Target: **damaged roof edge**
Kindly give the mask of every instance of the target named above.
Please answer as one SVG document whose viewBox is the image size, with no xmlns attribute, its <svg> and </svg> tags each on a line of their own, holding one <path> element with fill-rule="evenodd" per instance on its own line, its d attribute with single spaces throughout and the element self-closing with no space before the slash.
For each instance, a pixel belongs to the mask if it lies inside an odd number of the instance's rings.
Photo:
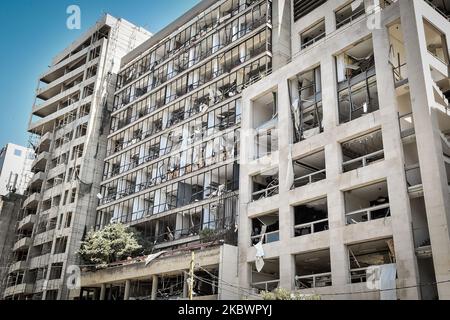
<svg viewBox="0 0 450 320">
<path fill-rule="evenodd" d="M 133 50 L 122 58 L 121 65 L 122 68 L 151 48 L 165 38 L 197 16 L 201 12 L 207 9 L 220 0 L 203 0 L 184 14 L 158 32 L 154 34 L 151 38 Z"/>
<path fill-rule="evenodd" d="M 105 13 L 102 17 L 97 20 L 96 23 L 80 36 L 76 40 L 70 44 L 52 59 L 52 66 L 56 65 L 62 61 L 70 52 L 79 46 L 84 42 L 97 30 L 104 26 L 108 26 L 113 27 L 115 23 L 119 21 L 130 26 L 135 26 L 134 24 L 127 20 L 122 18 L 117 18 L 111 14 Z M 136 26 L 142 32 L 148 33 L 149 37 L 153 34 L 143 27 Z"/>
</svg>

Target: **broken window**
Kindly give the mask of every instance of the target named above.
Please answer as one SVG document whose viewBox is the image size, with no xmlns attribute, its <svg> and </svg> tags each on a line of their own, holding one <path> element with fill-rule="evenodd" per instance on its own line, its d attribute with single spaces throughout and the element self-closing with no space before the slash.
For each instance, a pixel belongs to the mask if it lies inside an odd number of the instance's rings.
<svg viewBox="0 0 450 320">
<path fill-rule="evenodd" d="M 296 289 L 299 290 L 332 286 L 332 280 L 330 256 L 330 250 L 324 250 L 322 251 L 310 252 L 302 254 L 296 255 L 295 258 L 296 274 L 295 279 Z"/>
<path fill-rule="evenodd" d="M 323 18 L 322 20 L 312 26 L 305 31 L 301 33 L 300 37 L 301 43 L 301 50 L 302 50 L 314 44 L 321 39 L 322 39 L 326 36 L 325 29 L 325 21 Z"/>
<path fill-rule="evenodd" d="M 448 65 L 449 61 L 447 43 L 445 34 L 438 29 L 426 20 L 424 20 L 425 38 L 428 52 L 438 59 Z"/>
<path fill-rule="evenodd" d="M 351 278 L 351 283 L 362 283 L 367 282 L 367 271 L 370 266 L 379 266 L 396 263 L 395 256 L 394 242 L 391 238 L 382 240 L 367 242 L 348 246 Z"/>
<path fill-rule="evenodd" d="M 373 45 L 371 39 L 366 39 L 355 45 L 350 49 L 336 57 L 338 85 L 339 107 L 339 115 L 340 123 L 345 123 L 351 121 L 369 113 L 371 113 L 379 109 L 377 83 L 375 73 L 375 64 L 373 52 Z"/>
<path fill-rule="evenodd" d="M 277 195 L 279 192 L 279 184 L 278 169 L 274 169 L 252 177 L 253 187 L 252 199 L 255 201 L 271 197 Z"/>
<path fill-rule="evenodd" d="M 404 44 L 404 38 L 401 23 L 396 23 L 388 28 L 389 32 L 390 50 L 389 61 L 393 69 L 394 79 L 396 87 L 400 87 L 408 82 L 408 72 L 406 58 L 406 52 Z"/>
<path fill-rule="evenodd" d="M 50 272 L 50 276 L 49 280 L 56 280 L 61 278 L 62 274 L 63 263 L 53 263 L 51 266 Z"/>
<path fill-rule="evenodd" d="M 255 154 L 256 159 L 269 155 L 274 151 L 278 151 L 278 136 L 277 132 L 278 126 L 278 117 L 277 92 L 271 92 L 264 95 L 253 102 L 252 113 L 253 111 L 253 127 L 256 131 L 255 143 L 256 147 Z"/>
<path fill-rule="evenodd" d="M 293 188 L 297 188 L 317 182 L 326 179 L 325 158 L 325 151 L 323 150 L 301 158 L 293 161 L 294 177 L 294 181 Z"/>
<path fill-rule="evenodd" d="M 313 11 L 317 8 L 324 4 L 327 0 L 294 0 L 293 2 L 294 22 L 298 21 L 301 18 L 305 16 Z"/>
<path fill-rule="evenodd" d="M 355 0 L 340 9 L 335 12 L 336 22 L 336 28 L 338 29 L 345 25 L 354 21 L 358 18 L 365 14 L 365 11 L 364 0 Z"/>
<path fill-rule="evenodd" d="M 252 219 L 252 225 L 251 238 L 252 246 L 262 241 L 263 244 L 266 244 L 279 241 L 279 218 L 278 213 L 269 214 L 256 218 Z"/>
<path fill-rule="evenodd" d="M 62 254 L 66 252 L 67 245 L 68 241 L 67 237 L 63 237 L 61 238 L 57 238 L 55 242 L 55 245 L 54 254 Z M 56 225 L 56 222 L 55 223 Z"/>
<path fill-rule="evenodd" d="M 302 141 L 322 132 L 323 132 L 323 113 L 321 87 L 321 72 L 320 67 L 318 67 L 298 75 L 294 80 L 290 81 L 291 101 L 291 108 L 294 130 L 294 141 L 298 142 Z"/>
<path fill-rule="evenodd" d="M 344 192 L 345 207 L 347 224 L 355 224 L 372 221 L 372 220 L 383 219 L 391 216 L 391 212 L 390 208 L 387 181 L 382 182 Z"/>
<path fill-rule="evenodd" d="M 301 205 L 294 207 L 294 236 L 298 237 L 329 230 L 327 198 L 318 200 L 314 201 Z"/>
<path fill-rule="evenodd" d="M 450 3 L 447 1 L 449 0 L 424 0 L 429 4 L 437 11 L 448 20 L 450 19 Z"/>
<path fill-rule="evenodd" d="M 347 172 L 370 165 L 377 162 L 384 160 L 384 155 L 382 133 L 380 129 L 376 131 L 354 139 L 348 141 L 341 144 L 341 146 L 343 157 L 343 171 Z"/>
</svg>

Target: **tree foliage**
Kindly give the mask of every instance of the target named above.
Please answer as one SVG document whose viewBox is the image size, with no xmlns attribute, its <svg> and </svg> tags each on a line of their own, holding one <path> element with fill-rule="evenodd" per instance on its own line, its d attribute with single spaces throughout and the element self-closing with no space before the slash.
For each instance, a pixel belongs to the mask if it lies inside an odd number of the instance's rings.
<svg viewBox="0 0 450 320">
<path fill-rule="evenodd" d="M 128 257 L 142 253 L 143 248 L 139 241 L 139 235 L 133 230 L 121 224 L 112 224 L 99 231 L 90 231 L 87 235 L 86 239 L 81 243 L 81 247 L 78 253 L 80 255 L 84 262 L 96 265 L 100 267 L 105 266 L 111 263 L 127 259 Z"/>
<path fill-rule="evenodd" d="M 320 296 L 316 295 L 309 295 L 301 294 L 297 292 L 292 293 L 287 290 L 281 288 L 277 288 L 272 292 L 263 292 L 261 295 L 262 299 L 265 300 L 271 301 L 278 300 L 321 300 Z"/>
</svg>

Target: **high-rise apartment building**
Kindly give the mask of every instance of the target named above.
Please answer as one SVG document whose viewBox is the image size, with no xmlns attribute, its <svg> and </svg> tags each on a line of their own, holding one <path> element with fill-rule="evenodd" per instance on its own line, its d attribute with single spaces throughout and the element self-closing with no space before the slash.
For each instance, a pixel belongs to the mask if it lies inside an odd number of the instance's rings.
<svg viewBox="0 0 450 320">
<path fill-rule="evenodd" d="M 39 153 L 33 167 L 46 173 L 37 173 L 30 184 L 30 194 L 24 205 L 23 237 L 15 246 L 16 262 L 27 261 L 27 268 L 10 271 L 8 298 L 40 297 L 97 300 L 153 300 L 192 299 L 261 299 L 261 293 L 281 288 L 326 299 L 450 299 L 450 105 L 449 56 L 450 10 L 445 0 L 204 0 L 116 62 L 118 76 L 107 82 L 114 94 L 107 103 L 97 97 L 97 113 L 91 113 L 87 131 L 74 122 L 75 138 L 46 125 L 47 121 L 31 122 L 30 131 L 42 132 Z M 147 256 L 118 261 L 101 269 L 84 265 L 81 275 L 81 288 L 67 290 L 62 286 L 65 267 L 78 263 L 73 249 L 92 225 L 98 231 L 115 222 L 136 229 L 146 241 Z M 77 132 L 101 132 L 87 144 L 77 143 Z M 34 108 L 34 114 L 49 117 L 41 110 L 53 110 L 51 101 Z M 53 142 L 65 151 L 52 155 Z M 77 153 L 87 162 L 78 169 Z M 103 104 L 110 107 L 111 113 L 98 112 Z M 83 99 L 75 109 L 83 114 Z M 56 180 L 64 172 L 62 185 Z M 49 88 L 37 94 L 43 98 Z M 49 168 L 53 156 L 56 166 Z"/>
<path fill-rule="evenodd" d="M 31 166 L 34 159 L 34 150 L 10 143 L 8 143 L 4 148 L 0 149 L 0 195 L 5 196 L 10 193 L 24 194 L 29 181 L 32 177 Z"/>
<path fill-rule="evenodd" d="M 271 291 L 278 287 L 307 294 L 318 294 L 323 299 L 450 299 L 450 240 L 449 236 L 450 202 L 450 157 L 449 58 L 448 43 L 450 28 L 448 2 L 415 0 L 384 1 L 372 0 L 360 1 L 332 0 L 326 1 L 293 1 L 292 20 L 292 61 L 245 91 L 242 100 L 242 130 L 256 130 L 257 138 L 242 139 L 240 180 L 239 261 L 240 288 L 251 288 L 256 292 Z M 261 248 L 251 246 L 261 243 Z"/>
<path fill-rule="evenodd" d="M 83 290 L 80 297 L 120 299 L 125 298 L 171 299 L 187 297 L 186 272 L 189 268 L 191 251 L 196 252 L 195 263 L 200 269 L 195 277 L 206 277 L 205 282 L 195 278 L 195 296 L 224 299 L 238 296 L 233 284 L 237 285 L 237 255 L 239 176 L 239 129 L 241 124 L 242 104 L 241 95 L 244 90 L 270 73 L 273 67 L 286 63 L 290 54 L 290 43 L 281 38 L 278 30 L 289 29 L 289 2 L 264 0 L 204 0 L 128 55 L 123 60 L 117 83 L 101 193 L 102 197 L 97 212 L 96 227 L 100 229 L 111 223 L 119 222 L 135 228 L 151 243 L 152 251 L 162 254 L 158 261 L 148 265 L 141 259 L 117 266 L 115 273 L 109 269 L 85 274 L 82 278 Z M 221 281 L 229 283 L 229 288 L 219 285 Z"/>
<path fill-rule="evenodd" d="M 32 164 L 33 177 L 29 183 L 17 226 L 17 239 L 13 247 L 6 287 L 3 298 L 10 299 L 66 299 L 68 292 L 66 283 L 68 267 L 79 264 L 76 253 L 85 232 L 94 225 L 104 157 L 106 152 L 106 138 L 116 76 L 120 66 L 120 58 L 150 37 L 150 33 L 124 20 L 105 15 L 87 32 L 54 58 L 48 70 L 40 77 L 28 130 L 33 135 L 31 143 L 35 149 L 36 157 Z"/>
</svg>

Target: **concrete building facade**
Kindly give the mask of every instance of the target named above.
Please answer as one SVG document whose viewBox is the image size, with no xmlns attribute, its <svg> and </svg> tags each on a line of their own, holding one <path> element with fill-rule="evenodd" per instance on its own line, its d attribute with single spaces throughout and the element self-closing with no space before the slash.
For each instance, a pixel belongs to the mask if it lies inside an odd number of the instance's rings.
<svg viewBox="0 0 450 320">
<path fill-rule="evenodd" d="M 18 237 L 14 245 L 6 288 L 3 299 L 68 299 L 67 279 L 71 272 L 70 266 L 80 264 L 76 253 L 85 232 L 94 225 L 104 157 L 106 153 L 106 140 L 115 82 L 120 63 L 120 58 L 150 37 L 151 33 L 124 20 L 105 15 L 89 30 L 54 58 L 48 70 L 40 76 L 28 130 L 32 136 L 31 143 L 35 149 L 36 155 L 31 167 L 34 176 L 29 183 L 16 231 Z"/>
<path fill-rule="evenodd" d="M 34 150 L 10 143 L 0 150 L 0 195 L 5 196 L 10 192 L 23 195 L 29 182 L 33 175 L 31 171 L 31 166 L 34 159 Z"/>
<path fill-rule="evenodd" d="M 241 143 L 239 246 L 239 287 L 251 289 L 255 292 L 271 291 L 278 287 L 307 294 L 318 294 L 324 299 L 450 299 L 450 244 L 449 231 L 450 205 L 450 129 L 448 49 L 449 16 L 448 7 L 439 1 L 408 0 L 390 1 L 367 0 L 363 1 L 330 0 L 326 1 L 295 1 L 292 10 L 292 61 L 243 92 L 242 131 L 250 132 Z M 240 297 L 249 296 L 243 290 Z"/>
<path fill-rule="evenodd" d="M 55 84 L 38 90 L 38 98 L 47 100 L 34 107 L 33 114 L 45 118 L 30 122 L 30 131 L 40 135 L 38 153 L 32 167 L 36 173 L 29 185 L 20 224 L 21 238 L 14 244 L 17 262 L 26 261 L 26 266 L 11 269 L 5 298 L 25 298 L 107 300 L 157 300 L 186 299 L 191 288 L 195 299 L 259 299 L 262 292 L 281 288 L 327 299 L 450 299 L 450 110 L 449 51 L 450 13 L 442 0 L 204 0 L 120 59 L 115 48 L 124 54 L 131 48 L 114 35 L 114 23 L 125 24 L 123 34 L 126 40 L 149 36 L 120 20 L 107 17 L 90 34 L 60 55 L 42 79 Z M 78 263 L 75 253 L 85 232 L 92 227 L 99 230 L 112 223 L 122 223 L 139 231 L 148 244 L 150 255 L 117 262 L 100 271 L 87 265 L 82 269 L 80 289 L 66 290 L 67 267 Z M 101 78 L 82 57 L 92 57 L 101 61 L 110 53 L 115 67 L 100 64 Z M 63 87 L 59 87 L 60 66 L 73 63 Z M 79 79 L 72 68 L 83 68 L 81 87 L 70 89 Z M 77 102 L 65 106 L 62 96 L 72 98 Z M 95 37 L 103 29 L 109 37 Z M 106 70 L 119 75 L 108 79 Z M 103 42 L 97 52 L 92 43 Z M 87 74 L 95 76 L 93 88 Z"/>
</svg>

